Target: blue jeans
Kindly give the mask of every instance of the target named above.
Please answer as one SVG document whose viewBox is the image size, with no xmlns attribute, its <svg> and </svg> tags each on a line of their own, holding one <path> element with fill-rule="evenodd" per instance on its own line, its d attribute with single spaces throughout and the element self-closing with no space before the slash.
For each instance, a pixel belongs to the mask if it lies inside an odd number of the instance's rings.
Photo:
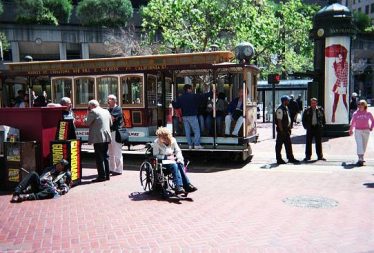
<svg viewBox="0 0 374 253">
<path fill-rule="evenodd" d="M 216 124 L 217 134 L 218 136 L 222 134 L 222 129 L 223 123 L 222 125 L 224 118 L 224 116 L 218 115 L 216 117 Z"/>
<path fill-rule="evenodd" d="M 200 133 L 204 133 L 205 128 L 204 117 L 203 115 L 198 115 L 197 118 L 198 116 L 198 120 L 200 128 Z"/>
<path fill-rule="evenodd" d="M 185 130 L 187 141 L 189 146 L 193 146 L 193 143 L 195 146 L 199 146 L 200 144 L 200 132 L 199 123 L 197 117 L 198 116 L 183 116 L 183 122 Z M 194 140 L 192 140 L 191 135 L 191 128 L 194 134 Z"/>
<path fill-rule="evenodd" d="M 205 119 L 205 128 L 207 131 L 208 135 L 212 135 L 214 134 L 213 132 L 215 131 L 212 131 L 213 127 L 213 116 L 208 114 Z"/>
<path fill-rule="evenodd" d="M 190 183 L 190 182 L 187 176 L 184 171 L 183 164 L 179 163 L 174 163 L 176 164 L 170 164 L 164 165 L 164 167 L 170 170 L 173 176 L 173 183 L 176 185 L 174 186 L 188 188 Z"/>
</svg>

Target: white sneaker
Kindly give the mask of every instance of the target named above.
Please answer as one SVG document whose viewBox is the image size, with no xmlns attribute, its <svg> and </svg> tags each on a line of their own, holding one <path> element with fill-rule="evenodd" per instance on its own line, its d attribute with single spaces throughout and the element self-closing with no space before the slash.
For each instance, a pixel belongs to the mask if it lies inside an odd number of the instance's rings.
<svg viewBox="0 0 374 253">
<path fill-rule="evenodd" d="M 197 149 L 204 149 L 204 147 L 200 145 L 198 145 L 193 148 Z"/>
<path fill-rule="evenodd" d="M 191 150 L 194 148 L 191 146 L 190 145 L 188 149 Z"/>
</svg>

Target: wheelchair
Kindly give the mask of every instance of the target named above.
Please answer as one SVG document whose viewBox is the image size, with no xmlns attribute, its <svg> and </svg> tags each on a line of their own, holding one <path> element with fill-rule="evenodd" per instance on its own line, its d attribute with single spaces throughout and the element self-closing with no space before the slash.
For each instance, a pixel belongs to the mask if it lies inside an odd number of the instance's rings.
<svg viewBox="0 0 374 253">
<path fill-rule="evenodd" d="M 159 159 L 153 156 L 153 149 L 152 144 L 146 144 L 146 150 L 145 154 L 147 159 L 140 165 L 140 181 L 141 185 L 146 192 L 159 192 L 163 198 L 167 198 L 172 196 L 179 197 L 175 193 L 175 185 L 173 180 L 173 176 L 170 170 L 163 166 L 162 159 Z M 188 161 L 187 161 L 184 165 L 186 169 L 189 163 Z M 182 196 L 186 198 L 188 193 L 180 196 Z"/>
</svg>

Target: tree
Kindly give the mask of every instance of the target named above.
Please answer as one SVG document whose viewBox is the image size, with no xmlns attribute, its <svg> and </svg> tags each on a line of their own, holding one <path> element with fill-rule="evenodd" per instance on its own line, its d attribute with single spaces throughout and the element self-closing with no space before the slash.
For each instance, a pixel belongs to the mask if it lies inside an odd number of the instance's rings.
<svg viewBox="0 0 374 253">
<path fill-rule="evenodd" d="M 282 65 L 282 70 L 288 73 L 297 72 L 304 72 L 313 68 L 313 42 L 309 38 L 309 32 L 313 27 L 312 19 L 319 7 L 315 5 L 307 5 L 302 3 L 301 0 L 290 0 L 285 3 L 280 5 L 279 11 L 281 12 L 281 31 L 284 31 L 284 38 L 281 43 L 283 48 L 285 49 L 283 53 L 282 62 L 279 63 Z"/>
<path fill-rule="evenodd" d="M 245 8 L 244 21 L 238 23 L 236 43 L 243 40 L 250 41 L 255 47 L 257 52 L 255 58 L 258 65 L 262 67 L 262 75 L 266 77 L 269 72 L 281 72 L 285 74 L 292 72 L 304 72 L 309 69 L 312 69 L 313 57 L 313 46 L 312 42 L 309 38 L 309 31 L 312 27 L 312 18 L 318 9 L 317 6 L 304 4 L 299 0 L 290 0 L 284 3 L 276 4 L 269 1 L 263 1 L 262 5 L 256 6 L 247 1 Z"/>
<path fill-rule="evenodd" d="M 8 42 L 4 33 L 0 32 L 0 50 L 2 50 L 1 54 L 2 56 L 4 50 L 5 52 L 9 47 L 9 42 Z M 3 5 L 1 1 L 0 2 L 0 16 L 3 12 Z"/>
<path fill-rule="evenodd" d="M 187 50 L 190 51 L 205 51 L 210 44 L 219 44 L 224 47 L 224 41 L 233 34 L 232 24 L 229 22 L 231 14 L 241 1 L 239 0 L 151 0 L 146 7 L 142 8 L 143 21 L 142 25 L 144 29 L 149 36 L 150 40 L 154 40 L 158 32 L 161 33 L 164 45 L 168 48 L 175 52 Z"/>
<path fill-rule="evenodd" d="M 71 0 L 43 0 L 44 6 L 46 8 L 52 12 L 55 17 L 58 21 L 59 24 L 64 23 L 68 23 L 70 19 L 73 8 L 73 6 L 71 2 Z"/>
<path fill-rule="evenodd" d="M 134 26 L 130 26 L 126 28 L 121 27 L 117 29 L 112 29 L 107 32 L 104 36 L 104 41 L 107 41 L 109 43 L 105 43 L 106 49 L 111 55 L 118 56 L 143 55 L 150 55 L 159 52 L 159 45 L 156 44 L 152 45 L 144 45 L 144 41 L 141 37 L 136 31 Z"/>
<path fill-rule="evenodd" d="M 103 26 L 113 28 L 125 26 L 133 14 L 133 9 L 130 0 L 83 0 L 79 2 L 77 9 L 77 15 L 83 25 L 90 26 Z"/>
<path fill-rule="evenodd" d="M 312 68 L 313 59 L 312 55 L 313 51 L 312 43 L 309 39 L 309 31 L 312 27 L 312 18 L 317 10 L 317 6 L 305 5 L 299 0 L 289 0 L 285 3 L 277 4 L 269 0 L 166 0 L 152 0 L 142 10 L 143 21 L 142 25 L 151 40 L 159 33 L 162 37 L 162 44 L 175 52 L 187 50 L 192 51 L 205 51 L 210 44 L 218 44 L 222 50 L 226 49 L 231 50 L 238 42 L 247 41 L 253 44 L 256 50 L 255 63 L 264 69 L 263 73 L 266 77 L 267 72 L 277 70 L 285 72 L 304 71 Z"/>
<path fill-rule="evenodd" d="M 17 16 L 16 18 L 19 23 L 23 23 L 27 24 L 31 23 L 42 24 L 52 24 L 57 26 L 61 23 L 67 23 L 70 19 L 72 8 L 73 8 L 70 0 L 16 0 Z"/>
<path fill-rule="evenodd" d="M 355 25 L 360 32 L 370 31 L 373 30 L 373 25 L 371 24 L 371 20 L 369 16 L 364 13 L 356 11 L 354 11 L 353 16 L 353 20 Z"/>
</svg>

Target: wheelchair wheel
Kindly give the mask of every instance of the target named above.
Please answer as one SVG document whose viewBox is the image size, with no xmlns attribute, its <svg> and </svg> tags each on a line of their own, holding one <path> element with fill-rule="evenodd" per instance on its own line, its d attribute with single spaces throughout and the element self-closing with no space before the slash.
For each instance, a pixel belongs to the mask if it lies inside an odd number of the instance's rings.
<svg viewBox="0 0 374 253">
<path fill-rule="evenodd" d="M 145 191 L 149 191 L 153 190 L 154 182 L 154 172 L 152 166 L 149 162 L 143 162 L 141 166 L 140 167 L 140 181 L 142 186 Z"/>
<path fill-rule="evenodd" d="M 169 174 L 167 177 L 167 183 L 170 189 L 175 190 L 175 185 L 174 183 L 172 174 Z"/>
</svg>

